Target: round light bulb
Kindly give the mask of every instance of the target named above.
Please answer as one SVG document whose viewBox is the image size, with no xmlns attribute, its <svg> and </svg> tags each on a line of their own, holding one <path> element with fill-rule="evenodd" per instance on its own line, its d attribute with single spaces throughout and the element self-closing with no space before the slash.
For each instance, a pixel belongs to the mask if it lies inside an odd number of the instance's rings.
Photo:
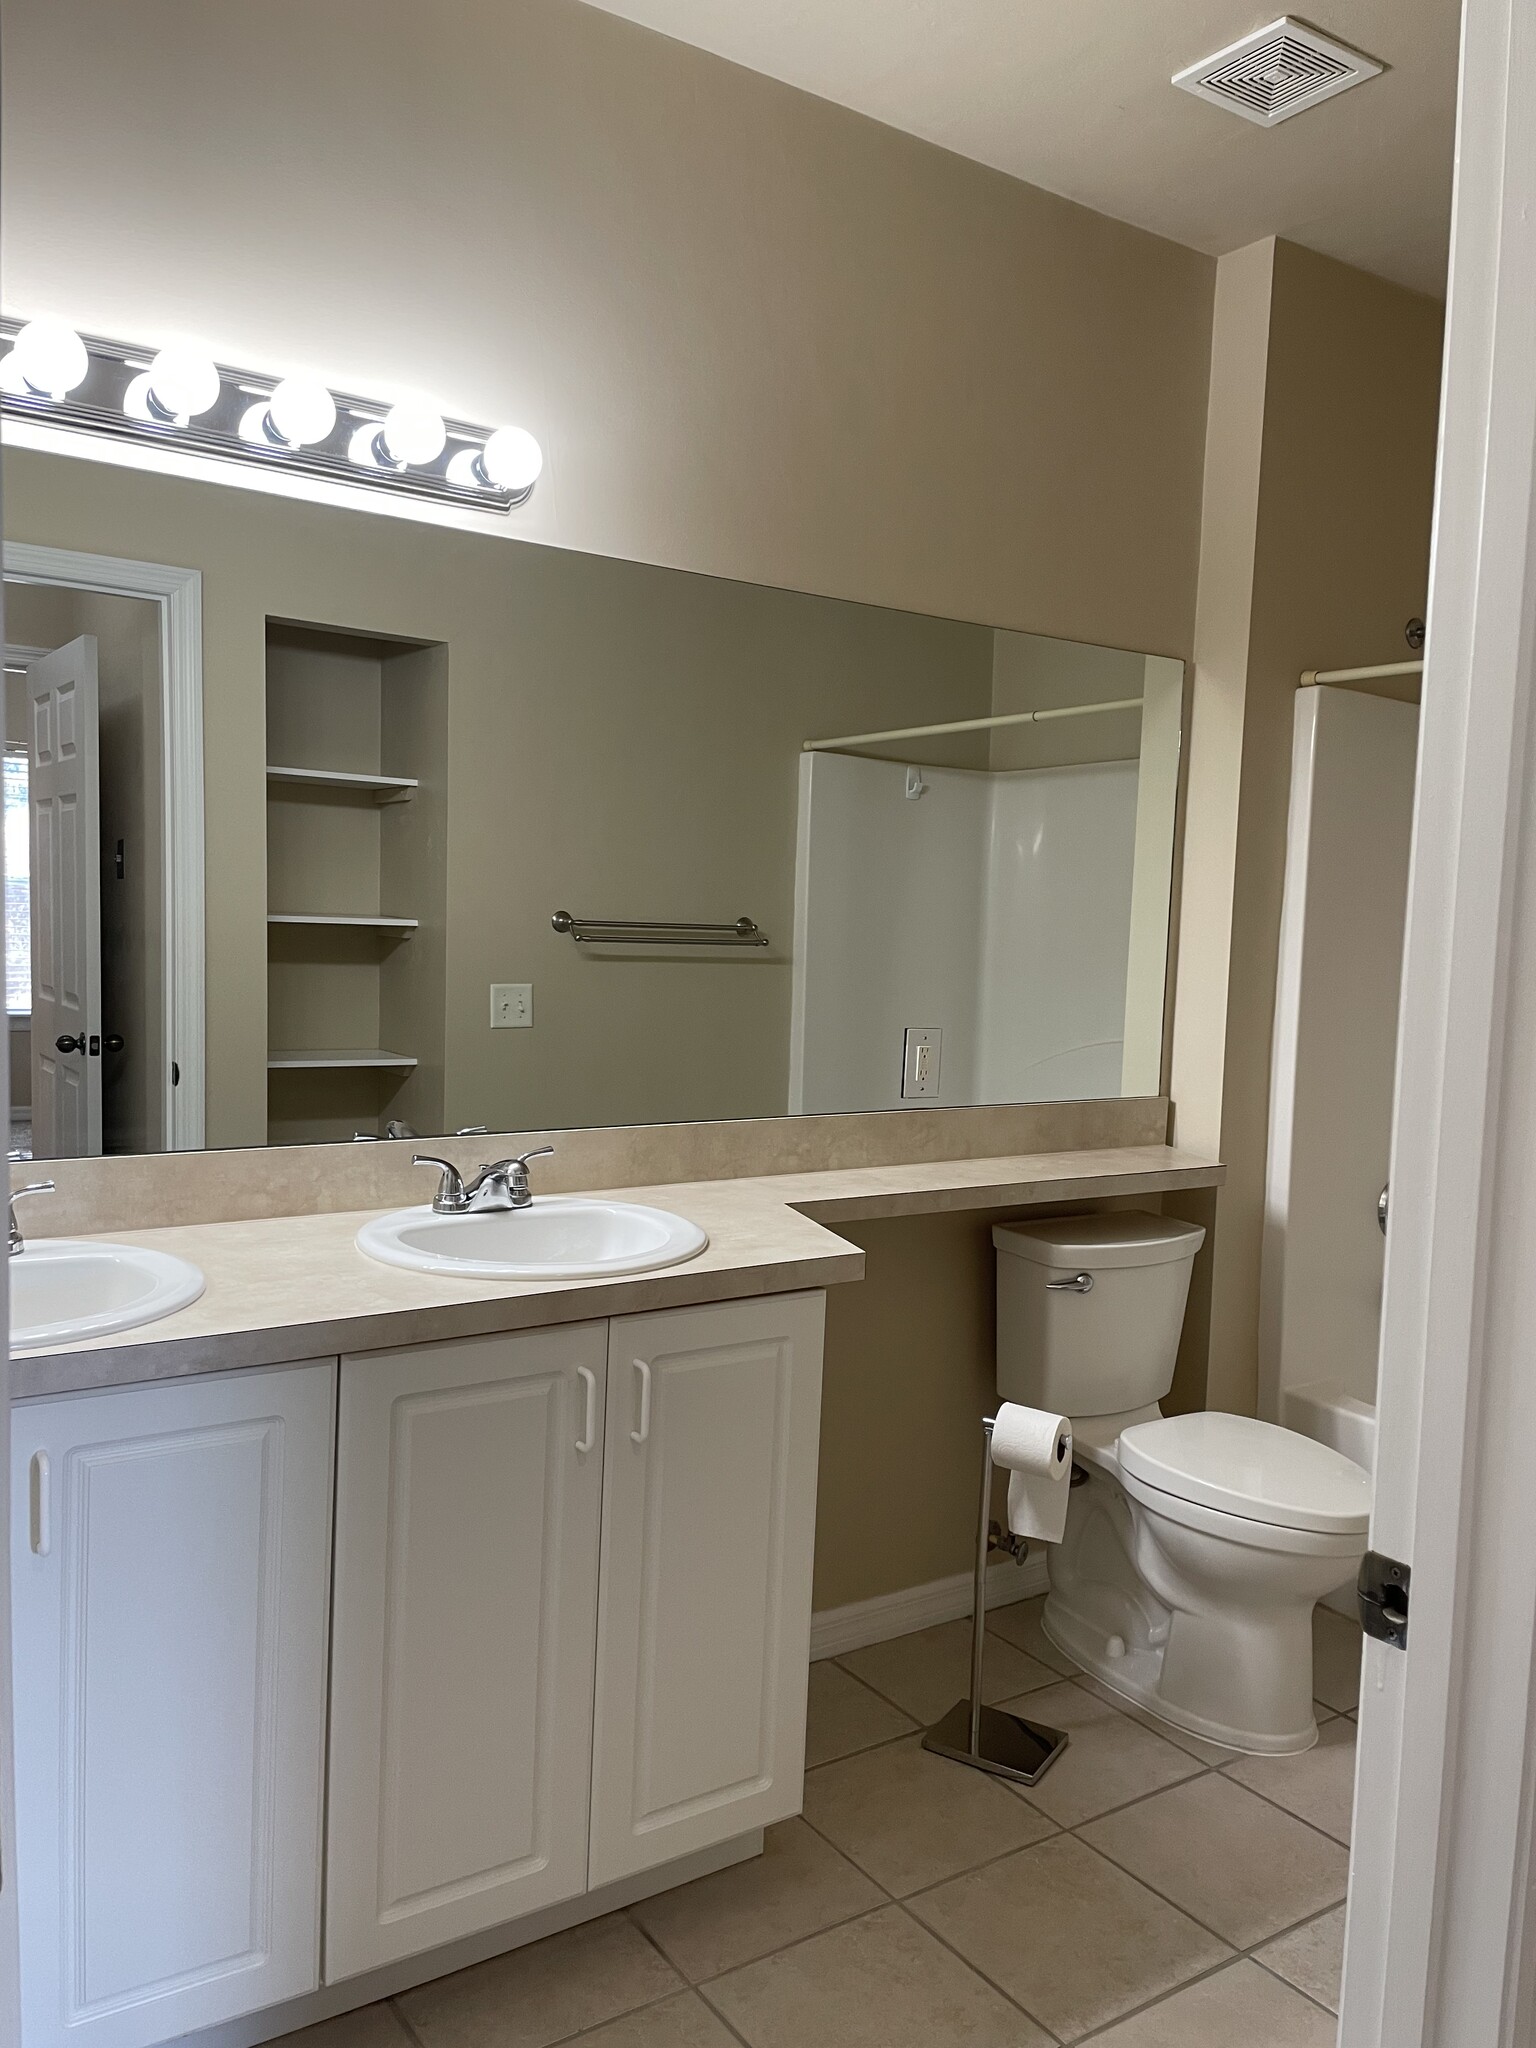
<svg viewBox="0 0 1536 2048">
<path fill-rule="evenodd" d="M 384 419 L 380 433 L 388 457 L 399 465 L 424 465 L 432 462 L 441 452 L 447 439 L 443 419 L 428 406 L 416 401 L 404 401 L 391 408 Z"/>
<path fill-rule="evenodd" d="M 148 373 L 148 392 L 153 401 L 167 414 L 184 421 L 206 412 L 217 402 L 221 388 L 220 376 L 214 361 L 196 350 L 181 346 L 171 346 L 156 354 Z"/>
<path fill-rule="evenodd" d="M 503 427 L 492 433 L 486 443 L 480 458 L 485 474 L 496 488 L 522 493 L 531 488 L 541 473 L 543 464 L 542 449 L 533 435 L 518 427 Z"/>
<path fill-rule="evenodd" d="M 84 381 L 89 369 L 89 354 L 79 335 L 62 320 L 46 317 L 26 323 L 19 331 L 7 361 L 12 386 L 34 396 L 47 396 L 59 401 Z"/>
<path fill-rule="evenodd" d="M 326 440 L 336 425 L 336 406 L 331 393 L 322 384 L 305 378 L 284 378 L 273 390 L 266 409 L 271 428 L 280 439 L 291 447 L 311 445 Z"/>
</svg>

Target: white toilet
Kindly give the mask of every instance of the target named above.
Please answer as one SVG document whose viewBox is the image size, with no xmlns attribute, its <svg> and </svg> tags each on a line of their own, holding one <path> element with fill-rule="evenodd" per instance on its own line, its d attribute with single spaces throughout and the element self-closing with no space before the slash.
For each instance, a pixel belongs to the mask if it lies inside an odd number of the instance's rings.
<svg viewBox="0 0 1536 2048">
<path fill-rule="evenodd" d="M 1205 1236 L 1201 1227 L 1139 1210 L 997 1225 L 998 1385 L 1002 1398 L 1066 1414 L 1073 1424 L 1075 1472 L 1063 1542 L 1049 1548 L 1044 1630 L 1058 1648 L 1110 1687 L 1177 1727 L 1253 1754 L 1301 1751 L 1318 1739 L 1312 1705 L 1312 1613 L 1315 1602 L 1353 1578 L 1366 1548 L 1371 1482 L 1363 1467 L 1308 1437 L 1250 1417 L 1210 1412 L 1164 1418 L 1157 1404 L 1171 1386 L 1193 1259 Z"/>
</svg>

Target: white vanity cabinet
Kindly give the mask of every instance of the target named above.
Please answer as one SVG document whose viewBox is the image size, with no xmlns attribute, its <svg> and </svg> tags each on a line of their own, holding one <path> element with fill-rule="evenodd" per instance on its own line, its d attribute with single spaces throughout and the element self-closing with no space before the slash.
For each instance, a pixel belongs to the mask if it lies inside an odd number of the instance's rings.
<svg viewBox="0 0 1536 2048">
<path fill-rule="evenodd" d="M 325 1977 L 332 1982 L 569 1898 L 586 1888 L 594 1642 L 596 1632 L 607 1324 L 594 1323 L 348 1357 L 341 1361 L 333 1630 Z"/>
<path fill-rule="evenodd" d="M 432 1951 L 747 1835 L 801 1806 L 825 1297 L 814 1292 L 378 1351 L 314 1365 L 212 1375 L 22 1403 L 13 1411 L 13 1569 L 24 2048 L 147 2048 L 407 1958 L 429 1976 Z"/>
<path fill-rule="evenodd" d="M 25 2048 L 142 2048 L 304 1992 L 318 1984 L 325 1661 L 335 1364 L 200 1377 L 17 1405 L 12 1419 L 12 1567 L 23 2019 Z"/>
<path fill-rule="evenodd" d="M 614 1319 L 609 1325 L 609 1397 L 605 1457 L 589 1882 L 596 1887 L 797 1813 L 802 1796 L 825 1296 L 814 1293 Z"/>
</svg>

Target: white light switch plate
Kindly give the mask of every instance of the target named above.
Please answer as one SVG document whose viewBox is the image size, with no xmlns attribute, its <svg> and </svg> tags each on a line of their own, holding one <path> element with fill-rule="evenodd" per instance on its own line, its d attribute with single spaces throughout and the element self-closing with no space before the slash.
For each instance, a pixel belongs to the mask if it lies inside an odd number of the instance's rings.
<svg viewBox="0 0 1536 2048">
<path fill-rule="evenodd" d="M 490 989 L 490 1021 L 492 1029 L 519 1028 L 531 1027 L 533 1023 L 533 984 L 491 984 Z"/>
<path fill-rule="evenodd" d="M 942 1033 L 940 1028 L 908 1026 L 904 1033 L 901 1095 L 903 1099 L 936 1098 L 939 1094 Z"/>
</svg>

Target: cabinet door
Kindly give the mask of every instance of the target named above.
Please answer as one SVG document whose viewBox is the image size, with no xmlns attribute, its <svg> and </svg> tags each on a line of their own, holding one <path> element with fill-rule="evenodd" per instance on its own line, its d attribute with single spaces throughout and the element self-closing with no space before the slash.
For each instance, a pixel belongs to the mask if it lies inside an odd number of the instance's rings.
<svg viewBox="0 0 1536 2048">
<path fill-rule="evenodd" d="M 819 1421 L 824 1296 L 818 1293 L 613 1320 L 610 1335 L 590 1876 L 594 1887 L 798 1812 L 802 1795 Z"/>
<path fill-rule="evenodd" d="M 335 1363 L 204 1378 L 17 1405 L 12 1418 L 12 1567 L 23 2035 L 27 2048 L 142 2048 L 315 1988 L 318 1982 L 323 1740 Z"/>
<path fill-rule="evenodd" d="M 344 1358 L 341 1369 L 328 1827 L 326 1978 L 332 1982 L 581 1893 L 585 1886 L 606 1341 L 605 1325 L 593 1324 Z"/>
</svg>

